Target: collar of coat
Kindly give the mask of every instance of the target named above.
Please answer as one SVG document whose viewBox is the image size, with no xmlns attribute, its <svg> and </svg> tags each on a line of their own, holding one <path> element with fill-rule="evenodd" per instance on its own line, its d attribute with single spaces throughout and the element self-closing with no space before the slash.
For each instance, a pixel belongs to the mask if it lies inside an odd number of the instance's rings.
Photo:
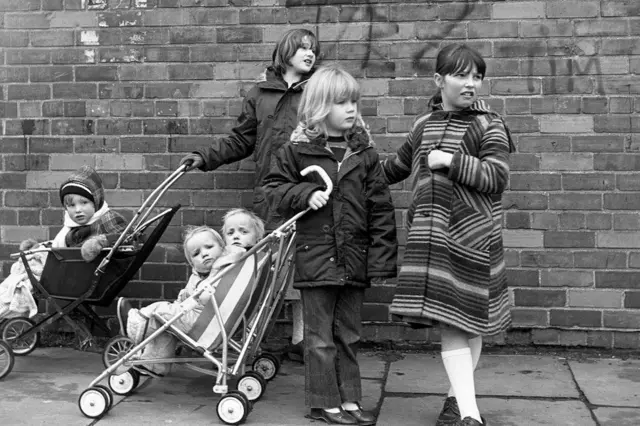
<svg viewBox="0 0 640 426">
<path fill-rule="evenodd" d="M 352 152 L 357 152 L 366 148 L 373 146 L 367 131 L 363 127 L 357 126 L 346 132 L 345 137 L 347 148 Z M 309 138 L 306 133 L 302 124 L 298 124 L 291 137 L 291 141 L 295 143 L 308 143 L 312 145 L 316 145 L 323 148 L 327 146 L 328 142 L 326 137 L 321 135 L 313 138 Z"/>
<path fill-rule="evenodd" d="M 310 73 L 303 76 L 301 80 L 293 85 L 289 88 L 285 80 L 283 79 L 281 74 L 277 72 L 272 66 L 270 66 L 259 76 L 257 86 L 263 89 L 282 91 L 292 90 L 297 91 L 302 91 L 308 80 L 315 70 L 314 68 Z"/>
<path fill-rule="evenodd" d="M 442 104 L 435 104 L 432 109 L 431 117 L 438 119 L 447 119 L 455 117 L 464 117 L 484 115 L 488 115 L 494 118 L 501 118 L 509 141 L 510 152 L 515 152 L 515 145 L 514 145 L 510 130 L 503 118 L 496 112 L 491 110 L 488 104 L 482 100 L 477 100 L 467 108 L 457 111 L 444 111 Z"/>
</svg>

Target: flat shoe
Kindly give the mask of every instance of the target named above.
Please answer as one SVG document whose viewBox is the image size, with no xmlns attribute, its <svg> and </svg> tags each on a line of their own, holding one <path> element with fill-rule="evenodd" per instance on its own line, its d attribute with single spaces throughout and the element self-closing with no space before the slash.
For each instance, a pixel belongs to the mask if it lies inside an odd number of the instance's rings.
<svg viewBox="0 0 640 426">
<path fill-rule="evenodd" d="M 344 410 L 356 419 L 359 425 L 363 426 L 370 425 L 374 425 L 377 419 L 372 413 L 363 410 L 360 406 L 357 410 Z"/>
<path fill-rule="evenodd" d="M 323 409 L 319 408 L 312 408 L 309 413 L 308 417 L 315 420 L 322 420 L 329 424 L 336 424 L 357 425 L 358 421 L 353 416 L 349 414 L 345 411 L 341 409 L 338 413 L 332 413 L 328 412 Z"/>
</svg>

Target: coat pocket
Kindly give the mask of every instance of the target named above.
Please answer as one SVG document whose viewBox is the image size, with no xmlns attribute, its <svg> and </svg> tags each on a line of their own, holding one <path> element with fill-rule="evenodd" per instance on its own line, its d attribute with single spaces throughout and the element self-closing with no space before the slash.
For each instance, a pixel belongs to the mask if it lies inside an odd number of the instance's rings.
<svg viewBox="0 0 640 426">
<path fill-rule="evenodd" d="M 462 246 L 481 251 L 488 251 L 490 247 L 490 239 L 493 226 L 493 222 L 490 216 L 478 210 L 462 201 L 454 192 L 449 220 L 449 235 L 451 239 Z"/>
</svg>

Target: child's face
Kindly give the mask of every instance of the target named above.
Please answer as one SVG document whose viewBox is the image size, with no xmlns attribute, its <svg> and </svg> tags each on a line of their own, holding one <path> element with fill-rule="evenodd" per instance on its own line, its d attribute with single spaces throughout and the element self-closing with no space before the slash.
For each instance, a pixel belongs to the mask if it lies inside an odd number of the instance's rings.
<svg viewBox="0 0 640 426">
<path fill-rule="evenodd" d="M 75 194 L 69 194 L 65 199 L 65 208 L 71 219 L 79 225 L 86 225 L 95 213 L 95 206 L 93 202 L 87 198 L 83 196 Z"/>
<path fill-rule="evenodd" d="M 195 270 L 199 273 L 207 273 L 211 271 L 214 262 L 222 253 L 223 249 L 214 238 L 210 232 L 200 232 L 192 236 L 186 243 L 185 243 L 188 255 L 190 256 L 191 262 Z"/>
<path fill-rule="evenodd" d="M 255 226 L 250 217 L 243 213 L 237 213 L 228 218 L 225 223 L 223 229 L 224 237 L 226 245 L 233 245 L 245 248 L 254 245 L 258 242 L 258 238 Z"/>
<path fill-rule="evenodd" d="M 461 110 L 470 106 L 477 98 L 483 82 L 483 76 L 478 73 L 477 67 L 475 65 L 463 71 L 460 71 L 442 76 L 438 74 L 434 75 L 436 83 L 440 89 L 443 101 L 443 109 L 450 111 Z"/>
<path fill-rule="evenodd" d="M 327 130 L 329 136 L 339 136 L 343 135 L 345 131 L 353 127 L 358 111 L 357 103 L 350 99 L 346 99 L 346 100 L 333 104 L 327 117 L 325 122 Z"/>
<path fill-rule="evenodd" d="M 316 56 L 312 48 L 311 40 L 306 36 L 302 38 L 302 43 L 301 45 L 293 56 L 289 60 L 289 64 L 296 74 L 303 75 L 309 73 L 315 64 Z"/>
</svg>

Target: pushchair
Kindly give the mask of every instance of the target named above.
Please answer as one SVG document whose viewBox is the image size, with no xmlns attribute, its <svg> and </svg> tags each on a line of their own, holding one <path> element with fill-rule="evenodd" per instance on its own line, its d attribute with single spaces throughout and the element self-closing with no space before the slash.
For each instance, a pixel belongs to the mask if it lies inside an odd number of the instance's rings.
<svg viewBox="0 0 640 426">
<path fill-rule="evenodd" d="M 80 248 L 52 248 L 45 242 L 41 247 L 10 255 L 12 259 L 20 258 L 25 266 L 25 270 L 33 287 L 33 295 L 39 306 L 45 303 L 52 312 L 36 322 L 26 317 L 11 318 L 0 323 L 2 340 L 0 344 L 0 378 L 9 373 L 14 361 L 14 355 L 22 356 L 31 353 L 39 343 L 41 330 L 61 318 L 67 323 L 81 340 L 80 347 L 84 349 L 94 343 L 94 335 L 78 318 L 84 318 L 108 335 L 113 335 L 107 324 L 96 312 L 93 307 L 108 307 L 136 274 L 153 250 L 180 206 L 176 205 L 150 217 L 160 198 L 172 184 L 185 173 L 183 169 L 178 169 L 169 176 L 144 202 L 113 246 L 105 249 L 91 262 L 86 262 L 81 258 Z M 27 261 L 27 254 L 46 252 L 46 259 L 40 280 L 35 278 Z"/>
<path fill-rule="evenodd" d="M 293 250 L 296 220 L 309 211 L 308 209 L 297 214 L 265 237 L 233 263 L 200 282 L 196 292 L 179 304 L 178 313 L 167 320 L 154 313 L 152 318 L 162 325 L 136 345 L 128 336 L 117 336 L 105 349 L 103 360 L 106 368 L 80 395 L 78 402 L 81 413 L 90 418 L 99 418 L 108 412 L 113 402 L 112 392 L 118 395 L 129 395 L 141 384 L 141 375 L 136 366 L 162 363 L 181 364 L 190 369 L 215 377 L 213 392 L 222 395 L 215 408 L 219 419 L 226 424 L 237 425 L 245 421 L 255 402 L 263 396 L 268 382 L 276 376 L 280 367 L 278 356 L 261 351 L 260 343 L 272 326 L 293 275 Z M 190 357 L 178 355 L 171 358 L 141 360 L 137 355 L 150 342 L 164 332 L 172 333 L 181 344 L 176 352 L 184 348 L 197 356 Z M 191 330 L 184 332 L 172 325 L 197 305 L 200 296 L 205 290 L 212 293 Z M 312 166 L 302 170 L 302 176 L 316 170 L 326 183 L 326 193 L 330 194 L 332 190 L 331 180 L 319 166 Z M 235 389 L 229 390 L 228 381 L 237 378 Z M 108 387 L 99 384 L 106 379 Z M 246 371 L 249 364 L 252 371 Z"/>
</svg>

